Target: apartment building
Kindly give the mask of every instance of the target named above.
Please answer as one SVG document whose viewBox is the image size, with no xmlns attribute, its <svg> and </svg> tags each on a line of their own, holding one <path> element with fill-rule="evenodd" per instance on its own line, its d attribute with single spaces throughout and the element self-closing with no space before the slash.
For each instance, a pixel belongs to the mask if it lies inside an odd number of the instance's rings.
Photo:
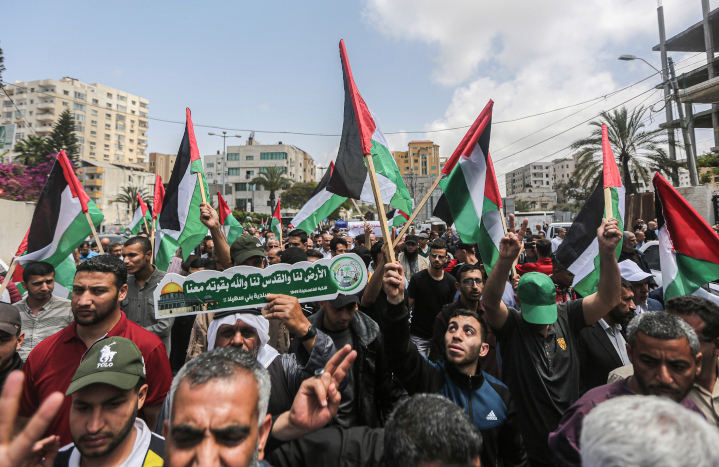
<svg viewBox="0 0 719 467">
<path fill-rule="evenodd" d="M 550 168 L 553 162 L 533 162 L 505 174 L 506 190 L 507 197 L 520 193 L 545 192 L 552 191 L 550 172 Z"/>
<path fill-rule="evenodd" d="M 149 172 L 160 175 L 164 184 L 168 183 L 178 155 L 172 154 L 166 154 L 151 152 L 148 156 L 147 160 L 144 164 L 145 169 Z"/>
<path fill-rule="evenodd" d="M 565 158 L 553 160 L 550 168 L 551 180 L 551 185 L 553 190 L 556 189 L 557 184 L 563 182 L 567 182 L 573 175 L 576 165 L 576 157 L 568 157 Z"/>
<path fill-rule="evenodd" d="M 312 157 L 307 153 L 298 147 L 280 142 L 276 144 L 266 145 L 251 139 L 245 146 L 227 146 L 226 163 L 221 153 L 204 156 L 205 174 L 212 193 L 222 191 L 223 175 L 223 162 L 225 162 L 225 198 L 231 209 L 235 209 L 261 213 L 271 213 L 273 208 L 270 204 L 270 192 L 258 185 L 253 185 L 248 182 L 269 167 L 286 167 L 286 177 L 296 182 L 316 182 L 316 168 Z M 279 197 L 281 191 L 277 191 L 274 196 Z"/>
<path fill-rule="evenodd" d="M 439 151 L 439 146 L 432 141 L 426 140 L 415 140 L 408 142 L 408 151 L 393 151 L 394 157 L 401 174 L 404 176 L 413 173 L 416 175 L 433 175 L 436 177 L 441 169 Z"/>
<path fill-rule="evenodd" d="M 4 96 L 0 124 L 16 123 L 15 141 L 32 134 L 47 136 L 51 134 L 54 124 L 64 110 L 70 110 L 75 120 L 80 157 L 88 160 L 134 164 L 143 163 L 146 159 L 149 101 L 145 98 L 97 83 L 87 84 L 72 78 L 66 77 L 59 80 L 50 79 L 31 81 L 16 81 L 3 87 L 9 96 Z"/>
</svg>

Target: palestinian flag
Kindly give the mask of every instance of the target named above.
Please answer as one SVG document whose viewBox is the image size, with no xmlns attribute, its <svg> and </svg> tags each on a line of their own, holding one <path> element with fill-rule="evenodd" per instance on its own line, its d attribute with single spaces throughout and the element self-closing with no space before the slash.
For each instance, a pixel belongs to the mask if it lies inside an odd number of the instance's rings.
<svg viewBox="0 0 719 467">
<path fill-rule="evenodd" d="M 280 199 L 278 198 L 276 206 L 271 222 L 270 229 L 274 233 L 276 238 L 281 242 L 282 236 L 282 222 L 280 204 Z"/>
<path fill-rule="evenodd" d="M 56 283 L 67 289 L 67 295 L 63 291 L 57 295 L 69 296 L 75 272 L 75 264 L 72 258 L 72 253 L 92 232 L 85 213 L 88 212 L 96 228 L 100 225 L 104 216 L 83 189 L 65 152 L 61 151 L 58 155 L 36 205 L 30 227 L 15 257 L 19 267 L 32 262 L 43 261 L 49 263 L 56 269 Z M 16 267 L 16 272 L 21 279 L 22 269 Z"/>
<path fill-rule="evenodd" d="M 387 212 L 387 217 L 389 227 L 399 227 L 408 221 L 410 216 L 400 210 L 395 208 Z"/>
<path fill-rule="evenodd" d="M 291 222 L 294 228 L 303 230 L 310 236 L 319 224 L 347 200 L 347 198 L 335 194 L 328 191 L 327 188 L 335 170 L 335 164 L 331 162 L 322 179 L 300 211 L 296 215 Z"/>
<path fill-rule="evenodd" d="M 76 271 L 76 266 L 72 253 L 68 257 L 57 266 L 55 266 L 55 283 L 53 291 L 53 295 L 65 298 L 70 298 L 74 278 Z M 13 274 L 12 280 L 18 288 L 21 294 L 24 294 L 26 291 L 22 285 L 24 268 L 20 265 L 17 265 Z M 15 255 L 17 257 L 24 255 L 27 250 L 27 244 L 28 234 L 24 238 Z"/>
<path fill-rule="evenodd" d="M 144 202 L 138 193 L 137 199 L 139 203 L 138 207 L 134 213 L 133 219 L 128 228 L 132 234 L 132 235 L 136 236 L 143 231 L 143 227 L 149 227 L 152 221 L 152 212 Z"/>
<path fill-rule="evenodd" d="M 233 215 L 221 193 L 217 191 L 219 210 L 219 215 L 222 228 L 228 243 L 230 245 L 242 234 L 243 230 L 242 226 Z"/>
<path fill-rule="evenodd" d="M 439 217 L 453 222 L 462 241 L 466 243 L 477 243 L 488 275 L 499 257 L 499 243 L 505 234 L 500 210 L 502 206 L 501 197 L 489 151 L 493 102 L 490 100 L 473 124 L 443 168 L 442 173 L 448 176 L 439 183 L 444 193 L 435 210 Z"/>
<path fill-rule="evenodd" d="M 706 283 L 719 279 L 719 237 L 708 224 L 665 178 L 656 172 L 653 179 L 655 194 L 655 212 L 657 217 L 659 249 L 663 289 L 665 301 L 676 296 L 694 294 Z"/>
<path fill-rule="evenodd" d="M 344 41 L 340 41 L 340 53 L 343 69 L 345 96 L 343 129 L 334 172 L 327 187 L 327 191 L 343 197 L 375 203 L 374 197 L 364 156 L 371 153 L 383 203 L 388 204 L 407 213 L 412 213 L 412 201 L 386 140 L 374 116 L 362 98 L 354 81 L 345 48 Z"/>
<path fill-rule="evenodd" d="M 185 258 L 198 246 L 207 234 L 208 228 L 200 221 L 200 206 L 202 202 L 201 185 L 206 193 L 208 189 L 205 180 L 202 162 L 196 141 L 189 107 L 186 111 L 186 127 L 175 164 L 161 206 L 155 240 L 156 266 L 165 272 L 179 245 Z M 158 188 L 156 182 L 156 198 Z"/>
<path fill-rule="evenodd" d="M 602 125 L 603 170 L 600 176 L 596 187 L 576 217 L 564 240 L 555 253 L 558 262 L 564 266 L 575 275 L 573 285 L 577 293 L 585 297 L 597 291 L 600 273 L 597 231 L 606 215 L 604 189 L 608 188 L 611 194 L 612 208 L 612 216 L 619 221 L 619 230 L 624 231 L 623 221 L 625 212 L 625 190 L 622 185 L 619 171 L 608 138 L 606 125 Z M 620 257 L 622 245 L 620 241 L 616 251 L 616 258 Z"/>
</svg>

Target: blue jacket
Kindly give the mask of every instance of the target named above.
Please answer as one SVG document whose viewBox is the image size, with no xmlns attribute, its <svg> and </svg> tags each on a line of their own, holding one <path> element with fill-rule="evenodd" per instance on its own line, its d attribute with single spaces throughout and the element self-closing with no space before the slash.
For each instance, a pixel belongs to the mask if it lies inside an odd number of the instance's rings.
<svg viewBox="0 0 719 467">
<path fill-rule="evenodd" d="M 384 318 L 384 334 L 393 338 L 384 339 L 384 347 L 390 367 L 410 395 L 417 393 L 440 393 L 465 410 L 483 435 L 483 449 L 481 457 L 481 465 L 486 466 L 502 465 L 506 467 L 527 465 L 527 458 L 516 420 L 516 411 L 513 400 L 507 387 L 497 379 L 482 371 L 474 375 L 467 375 L 457 370 L 451 363 L 443 362 L 433 363 L 421 355 L 410 339 L 409 328 L 409 314 L 403 304 L 397 305 L 388 304 Z"/>
</svg>

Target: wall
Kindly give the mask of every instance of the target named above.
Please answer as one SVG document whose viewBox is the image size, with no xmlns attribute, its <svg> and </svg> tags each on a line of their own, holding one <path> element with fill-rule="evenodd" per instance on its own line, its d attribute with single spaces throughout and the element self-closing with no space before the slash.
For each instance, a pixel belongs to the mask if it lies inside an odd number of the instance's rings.
<svg viewBox="0 0 719 467">
<path fill-rule="evenodd" d="M 17 249 L 23 239 L 25 234 L 30 226 L 35 208 L 35 203 L 12 201 L 0 199 L 0 218 L 4 219 L 0 224 L 0 256 L 2 260 L 9 264 Z"/>
</svg>

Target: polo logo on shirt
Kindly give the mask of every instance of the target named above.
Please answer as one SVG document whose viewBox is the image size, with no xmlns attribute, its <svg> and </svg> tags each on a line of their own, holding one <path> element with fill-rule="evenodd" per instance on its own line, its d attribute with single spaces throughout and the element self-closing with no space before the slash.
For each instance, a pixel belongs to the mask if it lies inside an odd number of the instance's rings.
<svg viewBox="0 0 719 467">
<path fill-rule="evenodd" d="M 113 365 L 112 361 L 117 352 L 115 351 L 111 351 L 110 347 L 117 342 L 112 343 L 104 346 L 101 350 L 101 354 L 97 368 L 103 368 L 112 367 Z"/>
<path fill-rule="evenodd" d="M 558 344 L 562 350 L 566 350 L 567 348 L 566 342 L 564 338 L 558 338 L 557 341 Z"/>
<path fill-rule="evenodd" d="M 489 420 L 496 421 L 498 420 L 497 417 L 493 411 L 493 410 L 487 415 L 486 419 Z"/>
</svg>

